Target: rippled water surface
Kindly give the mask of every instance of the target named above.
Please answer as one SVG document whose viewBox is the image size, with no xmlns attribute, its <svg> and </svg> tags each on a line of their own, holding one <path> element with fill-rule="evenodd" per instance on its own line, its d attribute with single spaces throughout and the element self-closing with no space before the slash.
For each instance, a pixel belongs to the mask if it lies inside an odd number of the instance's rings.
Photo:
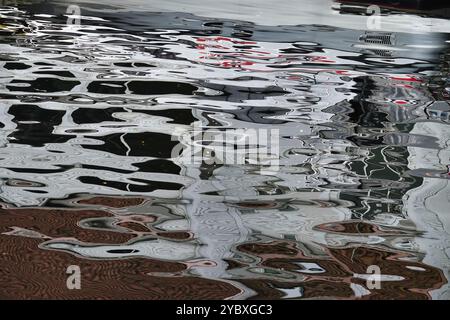
<svg viewBox="0 0 450 320">
<path fill-rule="evenodd" d="M 336 298 L 341 299 L 449 299 L 450 254 L 449 175 L 450 154 L 449 99 L 449 22 L 438 14 L 424 15 L 413 12 L 382 11 L 391 29 L 386 31 L 359 29 L 353 21 L 366 21 L 357 7 L 325 1 L 316 2 L 333 18 L 314 20 L 314 12 L 280 3 L 280 14 L 250 1 L 248 6 L 227 1 L 215 10 L 181 1 L 163 7 L 160 2 L 81 3 L 81 24 L 66 23 L 78 17 L 66 15 L 68 3 L 51 1 L 0 8 L 0 286 L 0 298 L 250 299 L 255 298 L 290 299 Z M 212 129 L 219 131 L 234 129 L 279 130 L 279 169 L 265 170 L 264 165 L 250 161 L 239 164 L 183 161 L 190 144 L 208 145 L 207 139 L 194 141 L 185 138 L 193 131 Z M 82 290 L 66 289 L 66 268 L 72 264 L 81 267 Z M 373 289 L 367 282 L 369 266 L 377 266 L 381 272 L 381 287 Z M 298 21 L 289 16 L 283 25 L 282 13 L 296 9 Z M 178 157 L 171 152 L 178 145 L 184 147 Z M 403 21 L 409 21 L 416 29 L 409 32 Z"/>
</svg>

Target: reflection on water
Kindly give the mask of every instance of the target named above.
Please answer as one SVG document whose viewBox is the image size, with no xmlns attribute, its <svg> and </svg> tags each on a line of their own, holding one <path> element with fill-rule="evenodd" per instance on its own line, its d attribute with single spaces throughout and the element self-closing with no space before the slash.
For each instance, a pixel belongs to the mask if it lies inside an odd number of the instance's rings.
<svg viewBox="0 0 450 320">
<path fill-rule="evenodd" d="M 0 297 L 229 298 L 364 298 L 449 298 L 450 219 L 448 214 L 450 137 L 447 33 L 414 34 L 355 30 L 322 25 L 264 26 L 242 21 L 201 17 L 186 13 L 99 9 L 99 5 L 83 7 L 81 25 L 66 25 L 65 5 L 42 5 L 0 8 L 0 182 L 0 247 L 6 258 L 1 263 L 1 286 L 8 289 Z M 187 164 L 170 153 L 180 140 L 189 147 L 183 137 L 194 129 L 278 129 L 280 133 L 280 170 L 266 173 L 256 164 Z M 47 274 L 61 274 L 69 264 L 79 264 L 85 272 L 80 297 L 57 287 L 65 286 Z M 380 289 L 367 288 L 367 268 L 377 264 L 382 272 Z"/>
</svg>

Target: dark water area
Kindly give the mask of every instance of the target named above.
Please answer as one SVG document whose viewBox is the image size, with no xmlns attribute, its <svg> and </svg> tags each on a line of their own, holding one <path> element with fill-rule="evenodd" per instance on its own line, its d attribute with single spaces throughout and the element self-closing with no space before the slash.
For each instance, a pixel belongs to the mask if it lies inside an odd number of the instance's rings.
<svg viewBox="0 0 450 320">
<path fill-rule="evenodd" d="M 408 11 L 406 21 L 424 26 L 410 32 L 400 23 L 397 29 L 370 30 L 340 23 L 360 16 L 365 7 L 324 2 L 334 15 L 337 23 L 311 23 L 298 7 L 299 21 L 268 25 L 251 19 L 236 20 L 218 11 L 207 15 L 180 7 L 154 9 L 132 5 L 77 3 L 81 11 L 80 23 L 68 23 L 76 18 L 67 14 L 68 3 L 47 1 L 0 7 L 0 289 L 0 299 L 362 299 L 449 299 L 450 256 L 449 173 L 450 156 L 449 97 L 450 27 L 444 9 Z M 242 163 L 211 161 L 218 156 L 209 150 L 201 161 L 188 161 L 190 147 L 212 145 L 206 136 L 191 140 L 196 132 L 249 130 L 278 132 L 277 169 L 253 160 L 249 154 L 268 146 L 262 144 L 250 145 Z M 66 286 L 67 266 L 80 266 L 82 289 L 70 291 Z M 406 19 L 400 8 L 385 8 L 381 19 Z M 368 278 L 373 265 L 381 271 L 379 288 L 370 288 Z"/>
</svg>

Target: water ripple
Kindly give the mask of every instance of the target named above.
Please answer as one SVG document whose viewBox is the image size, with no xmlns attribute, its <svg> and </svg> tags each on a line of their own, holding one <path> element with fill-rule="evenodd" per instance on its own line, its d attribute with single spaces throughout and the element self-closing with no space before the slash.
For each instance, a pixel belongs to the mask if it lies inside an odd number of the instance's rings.
<svg viewBox="0 0 450 320">
<path fill-rule="evenodd" d="M 51 14 L 30 8 L 0 7 L 0 163 L 0 236 L 39 239 L 40 252 L 66 251 L 82 259 L 117 261 L 144 258 L 166 263 L 166 270 L 150 271 L 147 276 L 220 281 L 228 298 L 411 298 L 415 299 L 448 298 L 450 222 L 446 214 L 449 189 L 449 136 L 448 35 L 443 33 L 411 34 L 403 32 L 376 32 L 317 25 L 263 26 L 246 21 L 207 18 L 185 13 L 83 9 L 82 25 L 66 25 L 65 6 L 53 4 Z M 171 152 L 181 141 L 185 153 L 194 143 L 185 138 L 197 128 L 221 130 L 232 129 L 277 129 L 280 133 L 279 171 L 263 174 L 260 165 L 249 162 L 238 164 L 186 164 Z M 375 264 L 382 269 L 382 290 L 366 289 L 367 268 Z M 69 227 L 57 217 L 62 212 L 77 222 Z M 36 209 L 42 214 L 35 224 L 29 222 Z M 425 45 L 411 49 L 410 39 Z M 195 143 L 208 144 L 207 138 Z"/>
</svg>

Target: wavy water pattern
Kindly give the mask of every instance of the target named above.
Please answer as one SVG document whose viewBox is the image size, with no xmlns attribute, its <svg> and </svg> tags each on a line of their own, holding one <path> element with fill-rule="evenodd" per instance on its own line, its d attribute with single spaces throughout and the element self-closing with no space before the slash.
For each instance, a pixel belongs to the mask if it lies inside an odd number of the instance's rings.
<svg viewBox="0 0 450 320">
<path fill-rule="evenodd" d="M 328 298 L 339 299 L 449 299 L 450 225 L 447 209 L 449 201 L 449 34 L 363 31 L 327 25 L 262 26 L 249 21 L 197 16 L 189 13 L 140 11 L 97 5 L 82 6 L 81 25 L 67 25 L 66 4 L 41 5 L 0 8 L 0 239 L 7 258 L 0 263 L 1 298 L 17 298 L 14 287 L 24 287 L 23 297 L 114 298 L 197 298 L 244 299 L 255 298 L 300 299 Z M 207 138 L 194 142 L 186 138 L 194 131 L 270 129 L 279 131 L 279 168 L 275 172 L 247 160 L 242 164 L 190 163 L 187 150 L 194 144 L 208 145 Z M 80 264 L 85 271 L 85 289 L 77 293 L 64 291 L 65 280 L 41 278 L 37 269 L 20 260 L 20 256 L 42 262 L 50 274 L 69 264 Z M 367 269 L 374 264 L 381 268 L 381 290 L 367 288 Z M 178 144 L 182 146 L 178 157 L 171 152 Z M 175 283 L 184 289 L 180 297 Z"/>
</svg>

